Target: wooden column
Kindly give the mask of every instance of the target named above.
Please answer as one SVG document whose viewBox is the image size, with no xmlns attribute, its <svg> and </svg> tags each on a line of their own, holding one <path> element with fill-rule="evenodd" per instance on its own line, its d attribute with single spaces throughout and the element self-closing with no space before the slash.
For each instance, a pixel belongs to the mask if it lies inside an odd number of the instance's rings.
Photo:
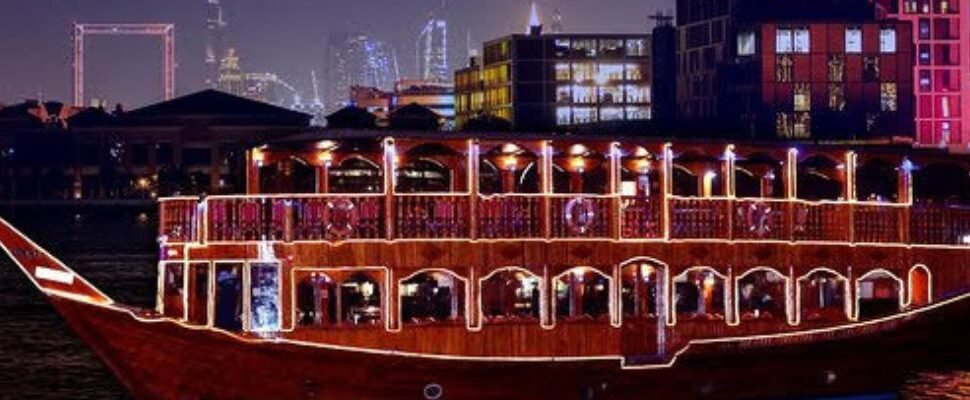
<svg viewBox="0 0 970 400">
<path fill-rule="evenodd" d="M 670 239 L 671 235 L 670 216 L 671 212 L 670 207 L 670 199 L 673 189 L 673 157 L 672 146 L 669 142 L 663 146 L 662 155 L 662 167 L 660 171 L 661 191 L 662 211 L 663 239 Z"/>
<path fill-rule="evenodd" d="M 322 164 L 315 167 L 316 179 L 316 192 L 320 194 L 330 193 L 329 177 L 329 166 L 325 163 L 320 163 Z"/>
<path fill-rule="evenodd" d="M 552 160 L 553 150 L 551 141 L 544 141 L 541 147 L 542 151 L 540 162 L 542 167 L 539 172 L 540 184 L 540 191 L 543 196 L 542 203 L 542 230 L 544 238 L 551 238 L 552 234 L 551 213 L 551 200 L 550 196 L 553 191 L 553 181 Z"/>
<path fill-rule="evenodd" d="M 734 152 L 735 146 L 732 144 L 727 146 L 724 152 L 724 161 L 722 165 L 722 183 L 724 196 L 729 199 L 725 204 L 726 225 L 727 227 L 726 238 L 733 239 L 734 223 L 734 200 L 736 192 L 735 177 L 736 173 L 735 168 L 736 157 Z"/>
<path fill-rule="evenodd" d="M 783 175 L 785 191 L 785 199 L 788 200 L 785 205 L 786 220 L 786 237 L 790 240 L 794 240 L 795 228 L 794 230 L 795 223 L 794 219 L 795 215 L 795 206 L 794 202 L 797 198 L 797 176 L 798 150 L 794 148 L 790 148 L 786 155 L 786 159 L 783 170 Z"/>
<path fill-rule="evenodd" d="M 469 201 L 469 215 L 470 237 L 473 241 L 478 238 L 479 226 L 478 203 L 479 201 L 480 185 L 479 172 L 480 166 L 479 156 L 480 147 L 477 139 L 469 140 L 468 155 L 468 160 L 469 164 L 468 171 L 468 186 L 470 198 Z"/>
<path fill-rule="evenodd" d="M 383 163 L 385 202 L 385 236 L 387 240 L 393 240 L 395 236 L 395 207 L 394 196 L 395 190 L 394 186 L 396 170 L 396 153 L 393 138 L 386 138 L 383 145 L 384 151 Z"/>
<path fill-rule="evenodd" d="M 857 156 L 855 152 L 850 150 L 846 152 L 845 157 L 843 179 L 843 192 L 846 200 L 849 204 L 844 209 L 845 215 L 848 222 L 848 242 L 855 242 L 855 207 L 853 204 L 857 201 L 856 184 L 856 172 Z"/>
<path fill-rule="evenodd" d="M 612 215 L 610 219 L 612 239 L 621 239 L 621 207 L 620 188 L 622 179 L 621 172 L 621 159 L 622 155 L 619 142 L 613 142 L 610 144 L 609 161 L 610 163 L 608 193 L 612 196 L 611 201 L 611 205 Z"/>
<path fill-rule="evenodd" d="M 259 194 L 260 192 L 260 167 L 263 161 L 263 157 L 262 152 L 258 149 L 251 149 L 246 151 L 246 193 L 250 195 Z"/>
</svg>

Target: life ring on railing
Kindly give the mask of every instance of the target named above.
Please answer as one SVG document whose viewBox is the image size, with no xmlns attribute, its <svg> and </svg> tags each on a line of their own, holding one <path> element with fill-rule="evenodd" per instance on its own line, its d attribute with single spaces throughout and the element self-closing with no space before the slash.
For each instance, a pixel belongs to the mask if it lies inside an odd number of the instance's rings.
<svg viewBox="0 0 970 400">
<path fill-rule="evenodd" d="M 766 203 L 762 201 L 758 201 L 749 205 L 746 211 L 745 220 L 749 231 L 755 234 L 759 237 L 763 237 L 772 231 L 770 216 L 772 212 L 772 208 Z"/>
<path fill-rule="evenodd" d="M 339 237 L 346 237 L 352 234 L 359 221 L 359 213 L 355 205 L 351 200 L 344 198 L 336 198 L 327 202 L 327 231 L 332 235 Z"/>
<path fill-rule="evenodd" d="M 588 232 L 595 222 L 596 212 L 596 207 L 592 200 L 581 197 L 577 197 L 566 203 L 564 210 L 564 218 L 567 226 L 572 232 L 582 234 Z"/>
</svg>

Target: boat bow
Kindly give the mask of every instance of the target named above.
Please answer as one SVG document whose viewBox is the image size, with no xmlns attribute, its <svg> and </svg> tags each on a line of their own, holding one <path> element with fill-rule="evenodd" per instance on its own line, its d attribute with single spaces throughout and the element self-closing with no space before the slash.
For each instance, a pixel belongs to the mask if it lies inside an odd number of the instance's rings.
<svg viewBox="0 0 970 400">
<path fill-rule="evenodd" d="M 0 218 L 0 246 L 37 288 L 48 295 L 54 295 L 99 305 L 110 305 L 115 304 L 113 300 L 17 229 L 4 219 Z"/>
</svg>

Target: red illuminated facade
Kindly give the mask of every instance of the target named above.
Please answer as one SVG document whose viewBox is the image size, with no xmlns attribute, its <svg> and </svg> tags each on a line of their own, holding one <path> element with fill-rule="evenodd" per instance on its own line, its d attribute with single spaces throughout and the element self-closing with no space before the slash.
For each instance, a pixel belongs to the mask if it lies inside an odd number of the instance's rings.
<svg viewBox="0 0 970 400">
<path fill-rule="evenodd" d="M 880 0 L 883 10 L 888 17 L 908 22 L 912 25 L 912 39 L 915 43 L 916 65 L 913 71 L 915 85 L 916 111 L 916 141 L 922 145 L 927 145 L 967 149 L 970 144 L 970 123 L 966 120 L 970 114 L 970 4 L 964 1 L 940 0 Z"/>
</svg>

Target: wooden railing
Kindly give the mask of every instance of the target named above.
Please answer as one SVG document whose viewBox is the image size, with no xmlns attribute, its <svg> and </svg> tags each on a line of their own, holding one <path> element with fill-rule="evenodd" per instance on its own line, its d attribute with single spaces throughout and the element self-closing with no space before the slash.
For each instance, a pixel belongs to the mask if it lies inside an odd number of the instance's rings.
<svg viewBox="0 0 970 400">
<path fill-rule="evenodd" d="M 665 239 L 747 240 L 801 242 L 884 243 L 947 245 L 970 245 L 970 208 L 923 204 L 913 205 L 861 202 L 813 202 L 779 199 L 652 197 L 564 194 L 547 195 L 529 194 L 484 195 L 444 194 L 357 195 L 227 196 L 163 199 L 160 203 L 160 233 L 170 243 L 260 241 L 314 241 L 422 239 Z"/>
</svg>

